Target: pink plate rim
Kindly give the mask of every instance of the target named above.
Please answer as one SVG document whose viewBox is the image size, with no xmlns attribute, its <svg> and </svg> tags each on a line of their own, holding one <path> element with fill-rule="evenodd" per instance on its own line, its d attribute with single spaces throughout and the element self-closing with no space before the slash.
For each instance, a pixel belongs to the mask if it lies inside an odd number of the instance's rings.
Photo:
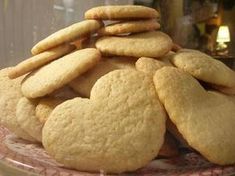
<svg viewBox="0 0 235 176">
<path fill-rule="evenodd" d="M 96 173 L 80 172 L 75 170 L 69 169 L 64 168 L 61 164 L 59 164 L 49 156 L 47 154 L 40 144 L 32 144 L 18 138 L 12 134 L 4 127 L 0 126 L 0 166 L 10 168 L 17 171 L 17 172 L 22 173 L 29 175 L 56 176 L 90 176 L 107 175 L 100 170 L 100 173 Z M 197 153 L 191 153 L 187 153 L 175 158 L 169 159 L 157 159 L 150 162 L 147 166 L 132 173 L 128 173 L 120 174 L 118 175 L 131 176 L 194 176 L 210 176 L 235 175 L 235 165 L 229 166 L 220 166 L 212 164 L 207 161 Z M 0 173 L 1 176 L 1 170 Z"/>
</svg>

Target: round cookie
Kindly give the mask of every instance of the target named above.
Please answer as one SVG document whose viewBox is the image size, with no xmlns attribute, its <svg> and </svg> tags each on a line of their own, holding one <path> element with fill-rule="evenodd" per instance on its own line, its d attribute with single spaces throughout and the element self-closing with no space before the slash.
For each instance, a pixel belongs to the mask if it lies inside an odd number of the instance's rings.
<svg viewBox="0 0 235 176">
<path fill-rule="evenodd" d="M 13 67 L 10 69 L 8 74 L 9 78 L 13 79 L 23 75 L 40 67 L 50 62 L 51 61 L 56 59 L 70 52 L 75 49 L 75 47 L 71 45 L 65 44 L 59 46 L 43 52 L 30 58 L 23 61 L 14 67 Z"/>
<path fill-rule="evenodd" d="M 43 123 L 40 122 L 36 116 L 35 110 L 38 103 L 38 100 L 34 99 L 35 100 L 30 100 L 24 97 L 22 97 L 19 101 L 17 105 L 16 111 L 16 115 L 17 121 L 22 129 L 23 129 L 34 138 L 39 142 L 43 141 L 42 140 L 42 131 Z"/>
<path fill-rule="evenodd" d="M 42 97 L 62 87 L 78 76 L 85 72 L 97 64 L 100 59 L 100 52 L 95 49 L 90 48 L 88 49 L 84 49 L 76 51 L 72 53 L 50 63 L 34 71 L 27 75 L 22 84 L 21 90 L 25 97 L 30 98 Z"/>
<path fill-rule="evenodd" d="M 69 84 L 73 89 L 81 95 L 85 97 L 90 97 L 90 92 L 93 86 L 98 79 L 102 76 L 106 74 L 111 71 L 119 69 L 132 68 L 134 69 L 134 66 L 136 59 L 132 58 L 124 57 L 117 57 L 113 58 L 104 58 L 92 69 L 71 81 Z"/>
<path fill-rule="evenodd" d="M 136 69 L 143 72 L 147 74 L 154 75 L 155 72 L 159 69 L 166 66 L 172 66 L 172 65 L 167 57 L 163 57 L 165 58 L 159 60 L 151 58 L 146 57 L 143 57 L 139 58 L 135 64 Z"/>
<path fill-rule="evenodd" d="M 41 123 L 45 124 L 45 123 L 47 120 L 49 116 L 55 107 L 65 101 L 64 99 L 50 97 L 46 97 L 41 99 L 36 107 L 36 116 L 39 120 Z"/>
<path fill-rule="evenodd" d="M 36 116 L 39 120 L 40 122 L 44 124 L 48 118 L 53 109 L 59 104 L 69 99 L 76 98 L 74 97 L 79 97 L 80 95 L 74 91 L 73 90 L 72 88 L 66 85 L 66 86 L 63 87 L 57 90 L 50 94 L 49 95 L 49 96 L 41 98 L 38 103 L 36 107 Z"/>
<path fill-rule="evenodd" d="M 160 28 L 160 24 L 154 19 L 151 19 L 147 20 L 129 21 L 124 21 L 108 25 L 98 30 L 98 35 L 115 35 L 129 33 L 135 33 L 149 31 L 155 30 Z"/>
<path fill-rule="evenodd" d="M 108 6 L 101 6 L 92 8 L 85 12 L 85 19 L 92 19 L 111 20 L 118 20 L 137 19 L 155 18 L 159 17 L 159 14 L 155 9 L 143 6 L 135 5 L 110 5 Z"/>
<path fill-rule="evenodd" d="M 105 75 L 98 80 L 93 87 L 91 93 L 91 99 L 76 98 L 65 102 L 56 107 L 52 112 L 43 129 L 43 144 L 47 152 L 59 162 L 63 163 L 66 167 L 73 168 L 83 171 L 98 171 L 102 170 L 108 173 L 119 173 L 128 171 L 132 171 L 144 166 L 156 156 L 163 143 L 165 128 L 165 112 L 163 107 L 160 103 L 155 92 L 152 78 L 141 72 L 131 69 L 122 69 L 113 71 Z"/>
<path fill-rule="evenodd" d="M 64 43 L 71 42 L 83 37 L 94 33 L 100 28 L 104 25 L 103 24 L 101 21 L 93 20 L 84 20 L 86 21 L 79 22 L 60 30 L 52 34 L 46 38 L 37 43 L 32 49 L 31 51 L 33 55 L 35 55 L 54 47 Z"/>
<path fill-rule="evenodd" d="M 223 63 L 215 59 L 214 59 L 210 56 L 198 51 L 192 50 L 187 50 L 183 49 L 185 50 L 179 50 L 174 57 L 171 58 L 171 62 L 177 67 L 189 73 L 198 79 L 209 83 L 218 85 L 226 87 L 234 87 L 235 85 L 235 72 Z"/>
<path fill-rule="evenodd" d="M 101 54 L 106 54 L 122 56 L 143 57 L 152 57 L 156 58 L 164 56 L 167 53 L 171 50 L 172 46 L 172 41 L 170 37 L 162 32 L 158 31 L 154 31 L 150 32 L 147 32 L 129 35 L 129 36 L 118 37 L 113 36 L 101 37 L 96 43 L 96 47 L 103 53 Z"/>
<path fill-rule="evenodd" d="M 21 138 L 30 141 L 35 142 L 36 140 L 20 127 L 17 121 L 16 116 L 16 107 L 19 100 L 22 96 L 20 89 L 20 83 L 24 77 L 20 77 L 11 81 L 8 77 L 8 73 L 10 69 L 11 68 L 6 68 L 1 70 L 0 71 L 0 120 L 0 124 L 4 126 Z"/>
<path fill-rule="evenodd" d="M 231 164 L 235 164 L 235 140 L 234 142 L 235 132 L 234 128 L 235 124 L 235 96 L 229 96 L 216 92 L 210 91 L 206 91 L 195 78 L 182 70 L 172 67 L 163 67 L 154 74 L 154 84 L 160 100 L 163 104 L 171 120 L 177 127 L 177 128 L 186 140 L 190 146 L 202 154 L 206 158 L 213 163 L 222 165 Z"/>
</svg>

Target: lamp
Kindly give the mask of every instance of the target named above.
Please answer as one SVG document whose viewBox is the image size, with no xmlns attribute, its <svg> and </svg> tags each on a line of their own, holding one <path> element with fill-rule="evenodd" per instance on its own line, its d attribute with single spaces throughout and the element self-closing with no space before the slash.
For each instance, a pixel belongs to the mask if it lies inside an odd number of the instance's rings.
<svg viewBox="0 0 235 176">
<path fill-rule="evenodd" d="M 220 26 L 218 32 L 216 42 L 217 40 L 218 44 L 216 50 L 219 52 L 221 52 L 222 50 L 223 54 L 227 54 L 228 53 L 227 48 L 227 44 L 226 46 L 225 42 L 230 42 L 230 35 L 228 26 Z"/>
</svg>

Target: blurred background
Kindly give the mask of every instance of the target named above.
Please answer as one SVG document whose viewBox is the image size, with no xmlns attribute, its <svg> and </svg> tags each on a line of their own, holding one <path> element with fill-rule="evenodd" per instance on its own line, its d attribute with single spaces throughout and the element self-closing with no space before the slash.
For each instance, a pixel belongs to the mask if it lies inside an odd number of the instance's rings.
<svg viewBox="0 0 235 176">
<path fill-rule="evenodd" d="M 71 24 L 82 20 L 84 12 L 88 9 L 100 5 L 123 4 L 138 4 L 152 7 L 160 11 L 161 15 L 161 29 L 172 37 L 175 43 L 183 47 L 197 49 L 207 53 L 229 65 L 230 67 L 235 68 L 235 20 L 235 0 L 89 0 L 87 1 L 75 0 L 0 0 L 0 68 L 4 67 L 14 65 L 30 56 L 30 50 L 35 43 L 44 38 L 55 31 Z"/>
</svg>

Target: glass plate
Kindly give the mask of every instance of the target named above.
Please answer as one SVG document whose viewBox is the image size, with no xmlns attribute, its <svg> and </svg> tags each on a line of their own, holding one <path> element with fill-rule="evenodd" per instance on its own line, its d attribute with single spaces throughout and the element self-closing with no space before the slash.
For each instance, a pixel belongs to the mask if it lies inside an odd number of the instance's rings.
<svg viewBox="0 0 235 176">
<path fill-rule="evenodd" d="M 90 176 L 107 175 L 101 171 L 100 173 L 93 173 L 81 172 L 65 168 L 54 160 L 49 156 L 47 154 L 41 145 L 28 143 L 28 142 L 18 138 L 12 134 L 4 127 L 0 126 L 0 176 L 10 175 L 15 176 L 15 175 L 20 176 L 32 175 L 33 176 L 37 175 L 48 176 Z M 133 173 L 126 173 L 120 175 L 127 176 L 138 176 L 142 175 L 147 176 L 177 176 L 181 175 L 194 176 L 204 176 L 235 175 L 235 166 L 220 166 L 209 163 L 198 154 L 194 153 L 184 153 L 180 157 L 169 159 L 157 159 L 152 161 L 144 168 L 140 169 Z"/>
</svg>

